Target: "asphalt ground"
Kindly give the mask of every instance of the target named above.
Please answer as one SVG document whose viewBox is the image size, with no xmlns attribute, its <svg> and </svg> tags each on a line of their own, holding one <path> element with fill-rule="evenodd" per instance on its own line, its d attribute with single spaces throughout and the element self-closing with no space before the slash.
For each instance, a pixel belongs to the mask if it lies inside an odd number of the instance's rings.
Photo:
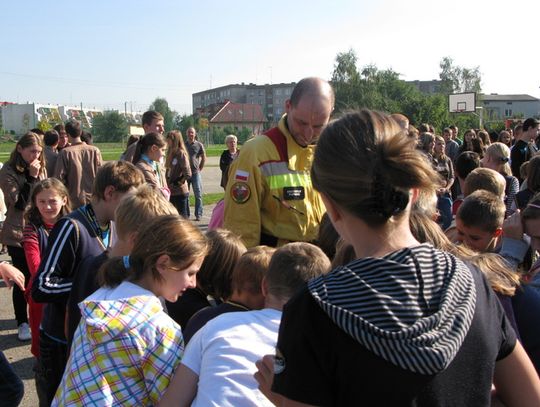
<svg viewBox="0 0 540 407">
<path fill-rule="evenodd" d="M 0 348 L 24 384 L 25 390 L 25 394 L 20 406 L 25 407 L 38 407 L 38 400 L 35 387 L 33 367 L 34 363 L 34 358 L 30 351 L 30 342 L 20 342 L 17 337 L 17 328 L 12 303 L 12 293 L 0 278 Z M 208 157 L 206 166 L 201 173 L 202 175 L 203 193 L 216 193 L 224 191 L 220 186 L 221 174 L 219 167 L 219 157 Z M 214 205 L 208 205 L 203 208 L 203 216 L 199 222 L 194 222 L 202 231 L 206 231 Z M 0 260 L 9 260 L 9 256 L 5 255 L 0 255 Z M 191 207 L 191 214 L 195 212 Z"/>
</svg>

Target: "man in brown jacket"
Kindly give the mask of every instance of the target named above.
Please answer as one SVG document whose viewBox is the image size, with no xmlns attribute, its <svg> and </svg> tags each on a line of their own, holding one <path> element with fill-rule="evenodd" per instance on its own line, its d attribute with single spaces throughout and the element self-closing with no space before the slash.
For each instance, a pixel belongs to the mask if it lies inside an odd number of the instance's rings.
<svg viewBox="0 0 540 407">
<path fill-rule="evenodd" d="M 90 202 L 93 184 L 98 169 L 102 164 L 102 157 L 100 151 L 97 147 L 82 142 L 80 137 L 82 133 L 81 124 L 75 120 L 71 120 L 65 125 L 65 129 L 68 135 L 70 146 L 66 147 L 59 153 L 54 172 L 54 176 L 62 181 L 67 186 L 73 210 Z"/>
</svg>

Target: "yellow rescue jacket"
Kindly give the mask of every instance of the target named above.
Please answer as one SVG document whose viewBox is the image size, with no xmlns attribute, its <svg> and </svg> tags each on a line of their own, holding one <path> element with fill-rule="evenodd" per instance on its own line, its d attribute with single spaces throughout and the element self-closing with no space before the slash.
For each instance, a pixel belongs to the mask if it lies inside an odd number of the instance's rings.
<svg viewBox="0 0 540 407">
<path fill-rule="evenodd" d="M 313 189 L 310 176 L 310 171 L 314 155 L 314 144 L 303 148 L 296 143 L 286 127 L 286 115 L 284 115 L 276 128 L 270 129 L 266 134 L 257 136 L 245 143 L 239 155 L 231 164 L 225 197 L 224 227 L 240 235 L 247 247 L 252 247 L 261 244 L 261 234 L 277 238 L 277 246 L 292 241 L 312 241 L 317 238 L 319 224 L 325 209 L 319 194 Z"/>
</svg>

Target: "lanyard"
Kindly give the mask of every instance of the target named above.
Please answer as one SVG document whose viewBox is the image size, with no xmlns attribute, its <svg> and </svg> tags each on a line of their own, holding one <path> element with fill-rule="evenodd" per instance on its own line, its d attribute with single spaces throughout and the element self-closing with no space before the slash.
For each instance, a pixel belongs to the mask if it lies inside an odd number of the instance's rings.
<svg viewBox="0 0 540 407">
<path fill-rule="evenodd" d="M 109 240 L 110 225 L 109 224 L 105 230 L 101 228 L 91 204 L 86 205 L 78 209 L 82 212 L 94 231 L 104 249 L 106 249 L 108 244 L 104 243 Z"/>
</svg>

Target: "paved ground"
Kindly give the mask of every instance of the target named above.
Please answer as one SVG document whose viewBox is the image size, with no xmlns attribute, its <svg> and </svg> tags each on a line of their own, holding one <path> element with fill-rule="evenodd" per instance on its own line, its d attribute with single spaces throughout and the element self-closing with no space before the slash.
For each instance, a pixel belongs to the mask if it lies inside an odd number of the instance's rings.
<svg viewBox="0 0 540 407">
<path fill-rule="evenodd" d="M 20 406 L 25 407 L 38 407 L 38 402 L 33 377 L 33 357 L 30 351 L 30 343 L 17 341 L 17 330 L 11 298 L 11 291 L 7 289 L 0 279 L 0 348 L 4 353 L 23 382 L 25 387 L 25 394 Z M 219 169 L 219 157 L 208 157 L 207 166 L 202 172 L 203 193 L 215 193 L 224 191 L 219 185 L 220 183 L 221 173 Z M 201 221 L 195 223 L 205 232 L 207 227 L 214 205 L 204 206 L 204 212 Z M 9 260 L 8 255 L 2 255 L 0 260 Z"/>
</svg>

